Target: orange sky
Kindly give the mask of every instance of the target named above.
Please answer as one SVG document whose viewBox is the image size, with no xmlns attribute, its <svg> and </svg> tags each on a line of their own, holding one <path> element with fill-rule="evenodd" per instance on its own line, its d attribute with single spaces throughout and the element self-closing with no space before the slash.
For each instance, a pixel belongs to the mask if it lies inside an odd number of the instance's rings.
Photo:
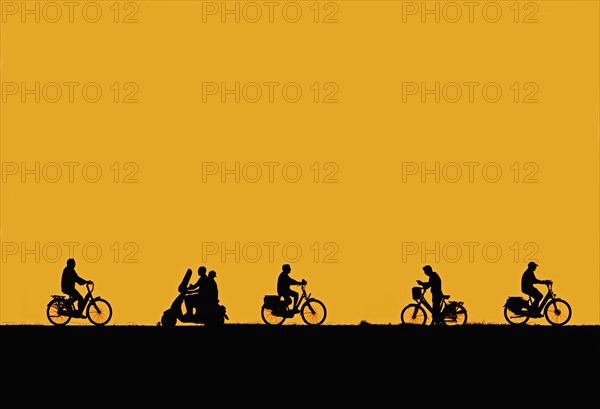
<svg viewBox="0 0 600 409">
<path fill-rule="evenodd" d="M 470 322 L 503 323 L 502 306 L 507 296 L 520 294 L 520 276 L 529 260 L 539 261 L 538 277 L 555 280 L 554 291 L 573 306 L 572 325 L 596 325 L 600 322 L 599 233 L 599 7 L 597 2 L 563 1 L 461 3 L 385 1 L 289 2 L 160 2 L 82 3 L 71 9 L 66 5 L 1 1 L 1 250 L 0 323 L 47 323 L 45 305 L 60 288 L 60 274 L 68 257 L 75 257 L 79 274 L 96 282 L 96 292 L 114 305 L 113 324 L 154 325 L 177 294 L 177 287 L 187 268 L 207 267 L 216 270 L 221 299 L 233 323 L 259 323 L 263 295 L 273 293 L 281 264 L 291 263 L 293 277 L 308 279 L 308 290 L 328 306 L 327 324 L 396 323 L 417 279 L 426 279 L 420 267 L 429 263 L 442 275 L 444 291 L 466 304 Z"/>
</svg>

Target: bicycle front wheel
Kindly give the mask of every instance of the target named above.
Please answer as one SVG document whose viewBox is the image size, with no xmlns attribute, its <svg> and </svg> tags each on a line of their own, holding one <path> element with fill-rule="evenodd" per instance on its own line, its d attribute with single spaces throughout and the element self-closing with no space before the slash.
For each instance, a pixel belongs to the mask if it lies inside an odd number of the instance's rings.
<svg viewBox="0 0 600 409">
<path fill-rule="evenodd" d="M 91 300 L 87 308 L 86 314 L 89 321 L 93 324 L 97 326 L 104 326 L 111 320 L 112 316 L 112 308 L 110 304 L 105 300 L 100 298 L 96 298 L 98 299 Z"/>
<path fill-rule="evenodd" d="M 572 310 L 569 304 L 565 301 L 557 298 L 549 301 L 545 309 L 544 314 L 548 322 L 552 325 L 557 326 L 561 326 L 566 324 L 570 319 L 572 314 Z"/>
<path fill-rule="evenodd" d="M 303 305 L 300 312 L 303 321 L 308 325 L 321 325 L 325 321 L 327 314 L 326 308 L 323 302 L 316 299 L 308 299 Z"/>
<path fill-rule="evenodd" d="M 282 325 L 283 323 L 286 319 L 287 318 L 281 315 L 274 315 L 272 310 L 264 307 L 261 308 L 261 317 L 264 323 L 268 325 L 273 326 Z"/>
<path fill-rule="evenodd" d="M 406 324 L 425 325 L 427 318 L 427 314 L 423 307 L 417 304 L 412 304 L 405 306 L 401 312 L 400 316 L 402 324 Z"/>
<path fill-rule="evenodd" d="M 58 313 L 63 309 L 63 302 L 55 299 L 48 304 L 46 313 L 48 319 L 53 325 L 60 326 L 65 326 L 71 319 L 71 317 L 67 315 L 62 315 Z"/>
<path fill-rule="evenodd" d="M 444 316 L 443 323 L 448 326 L 457 326 L 466 325 L 467 321 L 467 313 L 466 308 L 462 305 L 457 305 L 454 312 L 451 313 Z"/>
</svg>

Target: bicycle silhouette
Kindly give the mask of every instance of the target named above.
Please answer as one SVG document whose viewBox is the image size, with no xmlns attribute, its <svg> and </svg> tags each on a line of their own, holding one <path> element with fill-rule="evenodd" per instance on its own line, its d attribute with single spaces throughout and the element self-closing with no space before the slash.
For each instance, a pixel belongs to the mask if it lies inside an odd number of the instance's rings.
<svg viewBox="0 0 600 409">
<path fill-rule="evenodd" d="M 86 285 L 87 293 L 83 299 L 85 316 L 76 316 L 76 311 L 73 304 L 73 299 L 64 295 L 51 295 L 51 300 L 47 305 L 46 315 L 49 321 L 54 325 L 59 326 L 63 326 L 69 323 L 72 318 L 87 318 L 93 324 L 97 326 L 104 326 L 112 319 L 112 308 L 108 301 L 100 297 L 93 297 L 94 283 L 90 281 Z"/>
<path fill-rule="evenodd" d="M 539 311 L 543 311 L 543 315 L 539 316 L 532 315 L 529 310 L 533 302 L 533 298 L 530 296 L 526 299 L 520 296 L 509 296 L 504 305 L 503 311 L 506 321 L 512 325 L 522 325 L 528 322 L 529 318 L 538 318 L 545 317 L 548 323 L 554 326 L 561 326 L 566 324 L 570 319 L 572 315 L 572 309 L 568 302 L 560 298 L 557 298 L 552 288 L 553 282 L 550 280 L 545 280 L 544 284 L 547 284 L 547 292 L 539 306 Z"/>
<path fill-rule="evenodd" d="M 307 294 L 305 288 L 307 282 L 303 278 L 301 286 L 302 293 L 297 302 L 291 309 L 288 309 L 286 303 L 282 297 L 278 295 L 265 295 L 263 304 L 261 308 L 261 315 L 262 319 L 265 324 L 275 326 L 283 324 L 288 318 L 292 318 L 299 313 L 306 324 L 313 326 L 321 325 L 326 320 L 327 311 L 323 302 L 311 297 L 311 294 Z"/>
<path fill-rule="evenodd" d="M 400 316 L 402 324 L 410 324 L 425 325 L 428 318 L 427 310 L 433 315 L 433 308 L 424 297 L 427 290 L 420 287 L 412 287 L 412 297 L 415 302 L 407 305 L 402 309 Z M 441 319 L 439 324 L 451 326 L 465 325 L 467 321 L 467 311 L 462 301 L 449 301 L 450 295 L 443 295 L 441 310 Z"/>
</svg>

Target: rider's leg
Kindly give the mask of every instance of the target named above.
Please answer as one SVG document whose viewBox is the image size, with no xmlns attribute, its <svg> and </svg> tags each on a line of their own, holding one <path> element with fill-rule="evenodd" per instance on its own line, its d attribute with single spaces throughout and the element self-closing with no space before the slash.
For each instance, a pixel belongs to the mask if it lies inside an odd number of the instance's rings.
<svg viewBox="0 0 600 409">
<path fill-rule="evenodd" d="M 82 316 L 83 314 L 84 302 L 83 296 L 75 289 L 68 293 L 66 293 L 70 296 L 71 300 L 76 316 Z M 77 306 L 77 309 L 75 309 L 75 306 Z"/>
<path fill-rule="evenodd" d="M 298 311 L 298 307 L 300 307 L 296 304 L 298 304 L 299 294 L 296 292 L 292 290 L 290 290 L 290 295 L 292 296 L 293 300 L 293 309 L 294 311 Z"/>
<path fill-rule="evenodd" d="M 440 312 L 442 301 L 442 297 L 437 297 L 437 296 L 432 298 L 432 321 L 430 325 L 434 325 L 438 324 L 441 320 L 441 310 Z"/>
<path fill-rule="evenodd" d="M 290 306 L 292 303 L 292 298 L 290 294 L 285 294 L 281 296 L 283 296 L 284 302 L 283 300 L 286 309 L 292 309 L 293 309 L 293 306 L 290 308 Z"/>
<path fill-rule="evenodd" d="M 539 304 L 543 297 L 543 294 L 536 288 L 534 288 L 529 294 L 533 299 L 531 312 L 536 315 L 539 316 L 541 315 L 539 311 Z"/>
<path fill-rule="evenodd" d="M 188 295 L 183 298 L 185 309 L 185 313 L 184 313 L 182 318 L 187 319 L 191 317 L 193 313 L 193 306 L 194 302 L 193 297 L 192 295 Z"/>
</svg>

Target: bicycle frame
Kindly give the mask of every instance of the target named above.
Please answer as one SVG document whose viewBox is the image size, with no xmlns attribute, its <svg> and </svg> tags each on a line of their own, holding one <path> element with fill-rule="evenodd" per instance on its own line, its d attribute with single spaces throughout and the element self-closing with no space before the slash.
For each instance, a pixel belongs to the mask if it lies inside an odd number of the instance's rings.
<svg viewBox="0 0 600 409">
<path fill-rule="evenodd" d="M 427 289 L 424 289 L 421 294 L 420 298 L 419 299 L 416 303 L 418 305 L 423 305 L 433 316 L 433 309 L 432 305 L 428 303 L 427 299 L 425 298 L 425 294 L 427 291 Z M 440 304 L 440 315 L 447 303 L 446 302 L 446 298 L 442 298 L 442 300 Z"/>
<path fill-rule="evenodd" d="M 544 311 L 544 309 L 547 303 L 551 300 L 555 298 L 556 296 L 552 289 L 552 283 L 548 284 L 546 284 L 547 288 L 547 292 L 546 293 L 540 302 L 538 309 L 540 311 Z M 528 296 L 528 300 L 529 308 L 533 305 L 533 297 L 529 295 Z"/>
<path fill-rule="evenodd" d="M 93 302 L 93 288 L 94 284 L 91 284 L 92 288 L 90 290 L 90 284 L 86 283 L 86 288 L 87 292 L 83 298 L 82 302 L 83 306 L 80 310 L 83 312 L 86 310 L 88 303 Z M 70 306 L 70 310 L 60 311 L 59 312 L 60 315 L 69 315 L 75 312 L 75 306 L 74 304 L 75 300 L 69 296 L 66 300 Z"/>
<path fill-rule="evenodd" d="M 297 302 L 294 306 L 293 304 L 293 309 L 298 310 L 301 305 L 308 299 L 310 298 L 311 294 L 307 294 L 305 288 L 306 284 L 302 284 L 301 287 L 302 292 L 298 298 Z"/>
</svg>

